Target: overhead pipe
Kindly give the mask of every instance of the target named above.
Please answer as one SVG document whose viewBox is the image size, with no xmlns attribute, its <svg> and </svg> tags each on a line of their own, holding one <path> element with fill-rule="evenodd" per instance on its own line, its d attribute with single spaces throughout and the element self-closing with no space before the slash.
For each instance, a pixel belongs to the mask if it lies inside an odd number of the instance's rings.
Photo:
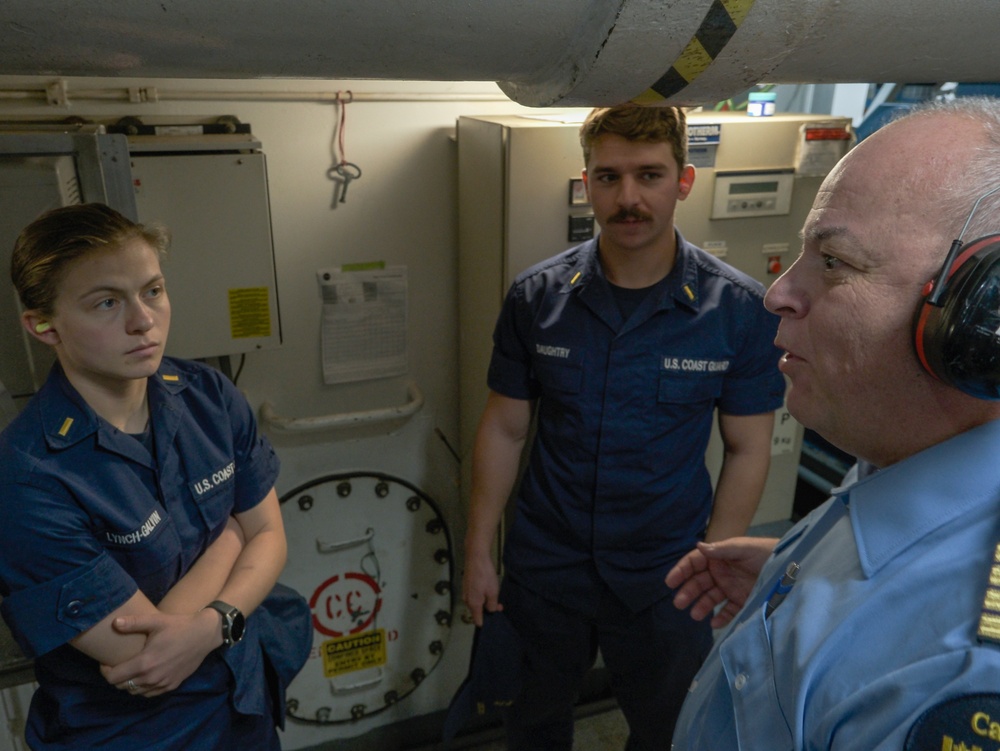
<svg viewBox="0 0 1000 751">
<path fill-rule="evenodd" d="M 584 106 L 633 100 L 645 103 L 703 104 L 725 100 L 758 82 L 781 83 L 895 81 L 926 82 L 996 80 L 992 37 L 1000 22 L 1000 5 L 992 0 L 970 0 L 960 6 L 939 0 L 544 0 L 407 0 L 368 0 L 351 3 L 333 0 L 212 0 L 161 0 L 157 2 L 5 0 L 0 73 L 22 75 L 212 78 L 289 78 L 496 81 L 507 96 L 527 106 Z"/>
</svg>

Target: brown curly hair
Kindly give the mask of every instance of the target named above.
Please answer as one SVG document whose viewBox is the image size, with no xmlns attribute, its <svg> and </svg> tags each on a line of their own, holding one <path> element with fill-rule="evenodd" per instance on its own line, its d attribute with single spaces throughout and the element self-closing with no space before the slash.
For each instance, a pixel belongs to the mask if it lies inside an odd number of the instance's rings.
<svg viewBox="0 0 1000 751">
<path fill-rule="evenodd" d="M 653 143 L 669 143 L 680 171 L 687 163 L 686 115 L 683 109 L 676 107 L 656 107 L 624 104 L 607 108 L 598 108 L 591 111 L 581 126 L 580 137 L 585 164 L 589 164 L 593 143 L 601 136 L 607 134 L 618 135 L 630 141 Z"/>
</svg>

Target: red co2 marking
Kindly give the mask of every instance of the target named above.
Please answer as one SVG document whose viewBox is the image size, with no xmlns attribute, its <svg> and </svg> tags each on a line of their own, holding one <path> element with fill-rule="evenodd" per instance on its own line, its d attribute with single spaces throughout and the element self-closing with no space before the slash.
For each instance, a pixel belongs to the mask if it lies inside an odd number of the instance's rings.
<svg viewBox="0 0 1000 751">
<path fill-rule="evenodd" d="M 337 637 L 362 631 L 370 626 L 381 607 L 381 591 L 376 581 L 367 574 L 359 572 L 349 572 L 341 576 L 335 575 L 324 582 L 316 589 L 310 600 L 314 629 L 328 636 Z"/>
</svg>

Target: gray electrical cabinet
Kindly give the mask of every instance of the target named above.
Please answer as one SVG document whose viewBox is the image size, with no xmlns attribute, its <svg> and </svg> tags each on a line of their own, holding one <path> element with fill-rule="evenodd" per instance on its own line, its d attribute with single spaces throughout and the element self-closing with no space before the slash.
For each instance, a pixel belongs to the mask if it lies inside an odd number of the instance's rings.
<svg viewBox="0 0 1000 751">
<path fill-rule="evenodd" d="M 277 347 L 281 340 L 265 158 L 253 136 L 236 134 L 232 135 L 129 136 L 129 148 L 135 199 L 140 222 L 156 221 L 166 225 L 172 235 L 171 246 L 163 267 L 172 308 L 172 324 L 166 354 L 189 359 L 219 356 Z"/>
</svg>

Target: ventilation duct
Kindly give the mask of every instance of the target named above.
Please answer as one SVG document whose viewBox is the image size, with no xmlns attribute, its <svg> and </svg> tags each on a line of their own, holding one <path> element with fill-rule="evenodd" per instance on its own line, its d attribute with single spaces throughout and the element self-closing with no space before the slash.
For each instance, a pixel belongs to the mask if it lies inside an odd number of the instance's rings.
<svg viewBox="0 0 1000 751">
<path fill-rule="evenodd" d="M 994 81 L 997 76 L 992 37 L 1000 23 L 1000 4 L 986 0 L 957 4 L 930 0 L 503 0 L 365 0 L 359 3 L 342 0 L 166 0 L 125 3 L 116 0 L 6 0 L 0 73 L 29 75 L 212 78 L 287 78 L 496 81 L 511 99 L 528 106 L 582 106 L 625 102 L 701 104 L 723 100 L 757 83 Z"/>
</svg>

